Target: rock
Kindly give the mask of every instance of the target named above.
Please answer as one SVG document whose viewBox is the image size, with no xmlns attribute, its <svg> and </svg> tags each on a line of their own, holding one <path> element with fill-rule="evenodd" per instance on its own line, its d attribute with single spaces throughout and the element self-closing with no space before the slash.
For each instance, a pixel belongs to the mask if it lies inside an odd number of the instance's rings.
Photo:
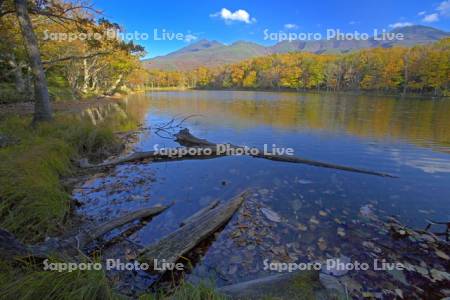
<svg viewBox="0 0 450 300">
<path fill-rule="evenodd" d="M 346 264 L 351 262 L 350 258 L 346 256 L 341 256 L 338 258 L 333 258 L 329 260 L 331 260 L 337 261 L 334 263 L 328 263 L 322 266 L 321 272 L 327 274 L 327 275 L 338 276 L 342 276 L 348 273 L 348 270 L 345 268 L 339 267 L 339 264 Z"/>
<path fill-rule="evenodd" d="M 318 239 L 317 244 L 320 250 L 322 251 L 326 250 L 327 246 L 327 244 L 325 240 L 322 237 Z"/>
<path fill-rule="evenodd" d="M 373 210 L 372 212 L 371 206 L 372 205 L 368 204 L 363 206 L 360 208 L 360 214 L 365 217 L 369 217 L 369 216 L 373 215 Z"/>
<path fill-rule="evenodd" d="M 295 212 L 296 211 L 300 210 L 302 206 L 302 202 L 300 200 L 296 199 L 297 200 L 293 200 L 291 203 L 292 208 Z"/>
</svg>

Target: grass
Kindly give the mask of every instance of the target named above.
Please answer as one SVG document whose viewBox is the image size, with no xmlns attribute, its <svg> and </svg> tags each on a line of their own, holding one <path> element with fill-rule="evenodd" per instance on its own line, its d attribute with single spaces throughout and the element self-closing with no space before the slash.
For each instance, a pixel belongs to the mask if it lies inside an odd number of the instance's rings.
<svg viewBox="0 0 450 300">
<path fill-rule="evenodd" d="M 185 282 L 178 286 L 173 293 L 174 294 L 169 295 L 157 294 L 146 294 L 139 297 L 139 300 L 169 300 L 167 299 L 176 300 L 223 300 L 230 299 L 225 296 L 217 292 L 213 285 L 210 283 L 205 281 L 201 281 L 198 285 L 194 285 L 190 283 Z"/>
<path fill-rule="evenodd" d="M 0 226 L 10 231 L 23 241 L 31 243 L 41 241 L 47 236 L 56 234 L 62 231 L 69 218 L 70 208 L 70 196 L 61 184 L 60 178 L 72 174 L 74 167 L 74 161 L 85 157 L 95 161 L 115 153 L 121 149 L 121 143 L 112 132 L 121 129 L 130 129 L 132 122 L 123 116 L 113 114 L 99 125 L 95 126 L 84 120 L 79 120 L 73 117 L 63 116 L 56 117 L 55 122 L 41 125 L 34 129 L 29 126 L 30 120 L 26 118 L 10 117 L 0 122 L 0 136 L 15 142 L 5 147 L 0 148 Z"/>
<path fill-rule="evenodd" d="M 0 103 L 10 103 L 21 102 L 27 100 L 29 100 L 29 96 L 24 93 L 19 93 L 16 89 L 15 85 L 11 83 L 0 82 Z"/>
<path fill-rule="evenodd" d="M 31 118 L 11 116 L 0 121 L 0 140 L 4 144 L 0 148 L 0 227 L 7 229 L 23 241 L 31 244 L 42 241 L 45 237 L 62 233 L 70 220 L 71 203 L 69 194 L 61 184 L 61 178 L 73 173 L 75 169 L 74 161 L 86 157 L 92 160 L 101 159 L 121 149 L 121 143 L 112 132 L 133 129 L 137 124 L 118 108 L 109 114 L 103 122 L 95 126 L 87 120 L 71 115 L 57 115 L 54 122 L 41 124 L 34 128 L 30 127 Z M 65 272 L 44 271 L 39 264 L 8 262 L 0 261 L 0 299 L 121 299 L 113 292 L 103 271 L 87 271 Z"/>
<path fill-rule="evenodd" d="M 126 116 L 120 106 L 96 127 L 88 121 L 71 116 L 57 116 L 54 122 L 41 124 L 36 128 L 30 128 L 31 118 L 9 117 L 0 121 L 0 137 L 9 142 L 0 149 L 0 226 L 15 234 L 21 240 L 30 244 L 42 241 L 45 237 L 62 233 L 70 220 L 71 203 L 69 194 L 61 184 L 61 178 L 74 172 L 74 161 L 85 156 L 92 160 L 100 159 L 117 151 L 121 146 L 113 132 L 135 129 L 137 123 Z M 74 271 L 70 272 L 45 271 L 39 262 L 6 262 L 0 260 L 0 299 L 22 299 L 26 300 L 43 299 L 77 299 L 81 300 L 94 299 L 110 300 L 125 299 L 111 288 L 110 283 L 103 270 Z M 188 299 L 221 300 L 226 298 L 215 292 L 214 288 L 202 283 L 198 287 L 185 282 L 171 296 L 145 295 L 139 299 Z"/>
<path fill-rule="evenodd" d="M 77 270 L 70 272 L 47 271 L 43 270 L 42 266 L 29 264 L 22 266 L 20 270 L 14 270 L 10 264 L 0 262 L 1 269 L 8 271 L 0 273 L 0 299 L 10 299 L 33 300 L 37 299 L 60 300 L 117 300 L 125 298 L 113 291 L 107 278 L 103 270 Z"/>
<path fill-rule="evenodd" d="M 50 73 L 48 77 L 48 85 L 50 97 L 51 97 L 53 101 L 69 100 L 73 100 L 75 97 L 74 93 L 67 80 L 63 76 L 55 74 Z"/>
</svg>

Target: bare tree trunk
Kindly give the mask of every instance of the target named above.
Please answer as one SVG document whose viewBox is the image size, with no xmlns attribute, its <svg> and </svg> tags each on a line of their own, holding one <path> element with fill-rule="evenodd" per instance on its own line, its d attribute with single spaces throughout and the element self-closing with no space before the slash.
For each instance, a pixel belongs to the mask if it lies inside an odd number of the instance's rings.
<svg viewBox="0 0 450 300">
<path fill-rule="evenodd" d="M 44 70 L 40 55 L 40 52 L 37 39 L 34 32 L 27 8 L 27 0 L 15 0 L 16 13 L 19 23 L 29 59 L 34 81 L 35 101 L 35 107 L 33 123 L 52 120 L 52 111 L 50 103 L 50 99 L 48 90 L 48 86 Z"/>
<path fill-rule="evenodd" d="M 108 89 L 107 95 L 113 95 L 116 91 L 120 84 L 123 78 L 123 74 L 120 74 L 118 78 L 113 84 L 109 90 Z"/>
<path fill-rule="evenodd" d="M 19 93 L 24 93 L 25 89 L 25 81 L 22 70 L 22 67 L 17 61 L 14 54 L 11 54 L 8 61 L 9 65 L 13 68 L 12 72 L 14 76 L 14 80 L 16 89 Z"/>
<path fill-rule="evenodd" d="M 87 59 L 83 59 L 83 72 L 84 70 L 83 77 L 83 83 L 82 92 L 83 94 L 87 94 L 88 90 L 89 82 L 90 78 L 89 74 L 89 70 L 88 66 Z"/>
</svg>

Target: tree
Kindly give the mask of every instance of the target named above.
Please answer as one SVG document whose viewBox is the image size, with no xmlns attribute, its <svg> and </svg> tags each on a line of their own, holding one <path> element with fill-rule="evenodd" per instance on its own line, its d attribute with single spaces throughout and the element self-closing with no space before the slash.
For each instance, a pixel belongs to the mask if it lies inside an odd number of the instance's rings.
<svg viewBox="0 0 450 300">
<path fill-rule="evenodd" d="M 21 29 L 30 65 L 34 83 L 35 112 L 34 112 L 33 123 L 52 120 L 52 109 L 51 107 L 47 81 L 41 58 L 38 42 L 34 31 L 30 17 L 28 13 L 27 0 L 15 0 L 16 15 Z"/>
<path fill-rule="evenodd" d="M 243 87 L 248 88 L 255 88 L 256 86 L 257 75 L 256 71 L 250 71 L 246 76 L 243 81 Z"/>
</svg>

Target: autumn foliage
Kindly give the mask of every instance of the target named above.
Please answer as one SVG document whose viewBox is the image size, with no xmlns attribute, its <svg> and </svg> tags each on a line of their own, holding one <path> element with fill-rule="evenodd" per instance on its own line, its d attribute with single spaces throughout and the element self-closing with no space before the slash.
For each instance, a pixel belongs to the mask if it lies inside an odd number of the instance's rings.
<svg viewBox="0 0 450 300">
<path fill-rule="evenodd" d="M 186 87 L 228 89 L 270 89 L 348 91 L 369 91 L 403 93 L 413 92 L 423 94 L 448 95 L 450 76 L 450 39 L 445 39 L 433 44 L 416 46 L 411 48 L 402 47 L 365 49 L 357 52 L 333 55 L 327 54 L 315 54 L 304 52 L 295 52 L 258 57 L 235 64 L 214 68 L 201 67 L 189 72 L 150 70 L 148 84 L 152 87 Z"/>
</svg>

